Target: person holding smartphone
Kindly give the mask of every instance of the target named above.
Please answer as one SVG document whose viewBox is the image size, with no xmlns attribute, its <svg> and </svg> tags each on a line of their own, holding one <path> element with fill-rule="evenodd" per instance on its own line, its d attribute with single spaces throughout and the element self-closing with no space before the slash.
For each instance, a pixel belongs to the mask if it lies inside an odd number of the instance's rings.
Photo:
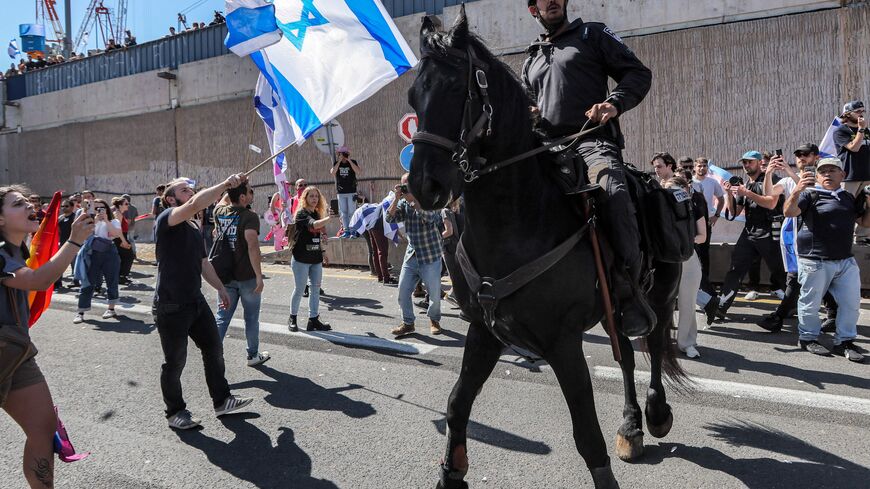
<svg viewBox="0 0 870 489">
<path fill-rule="evenodd" d="M 350 220 L 355 208 L 355 199 L 357 191 L 357 178 L 363 174 L 357 161 L 350 158 L 350 149 L 346 146 L 342 146 L 337 149 L 338 157 L 330 172 L 335 178 L 338 203 L 338 213 L 340 213 L 343 229 L 342 238 L 350 238 L 352 235 L 349 229 Z"/>
<path fill-rule="evenodd" d="M 844 188 L 854 196 L 858 197 L 862 189 L 870 183 L 870 133 L 865 115 L 865 107 L 863 101 L 855 100 L 845 104 L 840 119 L 842 123 L 834 132 L 833 136 L 834 144 L 838 157 L 842 162 L 845 173 Z M 870 229 L 859 226 L 856 230 L 855 241 L 859 244 L 870 245 Z"/>
<path fill-rule="evenodd" d="M 86 242 L 78 254 L 75 270 L 76 277 L 81 283 L 81 288 L 78 300 L 78 311 L 72 320 L 75 325 L 83 322 L 84 314 L 90 310 L 95 287 L 105 280 L 108 300 L 108 307 L 102 316 L 103 320 L 116 317 L 115 306 L 119 298 L 119 278 L 121 259 L 113 240 L 122 236 L 122 227 L 120 221 L 114 218 L 107 202 L 102 199 L 94 199 L 88 212 L 95 222 L 94 236 Z"/>
<path fill-rule="evenodd" d="M 80 215 L 73 221 L 69 238 L 49 260 L 37 269 L 30 269 L 26 264 L 29 253 L 25 243 L 26 237 L 37 231 L 39 226 L 35 209 L 25 196 L 29 194 L 29 190 L 20 185 L 0 186 L 0 378 L 0 405 L 22 429 L 26 436 L 23 452 L 23 475 L 30 487 L 54 487 L 54 463 L 53 442 L 57 424 L 52 397 L 46 381 L 35 359 L 37 350 L 30 338 L 29 292 L 46 290 L 57 280 L 70 264 L 83 244 L 94 231 L 94 220 L 87 214 Z M 3 487 L 20 486 L 5 477 Z"/>
</svg>

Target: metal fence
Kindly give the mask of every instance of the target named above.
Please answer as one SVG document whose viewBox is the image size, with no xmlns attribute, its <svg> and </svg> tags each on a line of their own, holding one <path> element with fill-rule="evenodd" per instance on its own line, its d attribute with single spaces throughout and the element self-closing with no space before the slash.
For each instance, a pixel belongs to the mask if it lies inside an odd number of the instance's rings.
<svg viewBox="0 0 870 489">
<path fill-rule="evenodd" d="M 7 83 L 7 99 L 13 100 L 125 76 L 161 69 L 175 69 L 180 65 L 229 53 L 223 42 L 227 32 L 225 23 L 200 30 L 184 32 L 172 37 L 168 37 L 116 51 L 100 54 L 27 73 L 21 76 L 10 78 Z"/>
<path fill-rule="evenodd" d="M 468 3 L 475 0 L 382 0 L 383 5 L 392 17 L 399 17 L 412 14 L 425 12 L 429 14 L 441 14 L 444 8 L 451 6 L 458 5 L 464 2 Z"/>
</svg>

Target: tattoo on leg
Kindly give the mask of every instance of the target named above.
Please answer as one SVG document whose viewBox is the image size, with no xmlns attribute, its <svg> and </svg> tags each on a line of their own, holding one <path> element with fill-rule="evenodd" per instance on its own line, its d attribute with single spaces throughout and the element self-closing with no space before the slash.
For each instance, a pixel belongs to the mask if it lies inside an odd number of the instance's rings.
<svg viewBox="0 0 870 489">
<path fill-rule="evenodd" d="M 44 458 L 37 458 L 35 461 L 35 465 L 32 469 L 37 480 L 42 483 L 45 488 L 53 488 L 53 473 L 51 465 L 48 459 Z"/>
</svg>

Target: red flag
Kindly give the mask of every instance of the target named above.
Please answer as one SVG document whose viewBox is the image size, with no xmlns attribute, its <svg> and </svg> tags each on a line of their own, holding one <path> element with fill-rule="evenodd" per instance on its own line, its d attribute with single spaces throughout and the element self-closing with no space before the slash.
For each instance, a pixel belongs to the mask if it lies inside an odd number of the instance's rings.
<svg viewBox="0 0 870 489">
<path fill-rule="evenodd" d="M 29 268 L 35 270 L 49 261 L 59 249 L 59 234 L 58 223 L 59 211 L 62 195 L 60 190 L 53 195 L 49 208 L 31 242 L 30 249 L 30 256 L 26 263 Z M 29 295 L 30 311 L 29 328 L 37 321 L 43 312 L 49 308 L 54 286 L 53 284 L 44 291 L 31 291 Z"/>
</svg>

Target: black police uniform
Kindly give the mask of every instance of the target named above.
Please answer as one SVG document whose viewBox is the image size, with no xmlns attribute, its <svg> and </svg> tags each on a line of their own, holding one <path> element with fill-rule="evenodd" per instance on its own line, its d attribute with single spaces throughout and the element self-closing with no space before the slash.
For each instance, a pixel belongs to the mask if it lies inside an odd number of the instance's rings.
<svg viewBox="0 0 870 489">
<path fill-rule="evenodd" d="M 652 73 L 621 40 L 618 36 L 602 23 L 586 23 L 580 18 L 569 24 L 565 31 L 550 39 L 543 36 L 528 48 L 529 56 L 524 65 L 522 75 L 524 85 L 533 95 L 540 110 L 541 120 L 539 128 L 551 139 L 578 132 L 588 120 L 584 113 L 593 106 L 606 100 L 617 108 L 620 115 L 638 105 L 650 90 Z M 643 300 L 637 289 L 640 277 L 640 237 L 633 204 L 628 191 L 621 161 L 624 140 L 617 121 L 613 120 L 599 130 L 582 139 L 577 147 L 577 152 L 586 161 L 590 181 L 598 183 L 609 196 L 600 208 L 602 226 L 627 272 L 627 277 L 616 278 L 614 285 L 615 296 L 625 304 L 633 303 L 636 299 Z M 612 91 L 608 91 L 608 78 L 616 79 L 617 85 Z M 649 307 L 644 304 L 649 319 Z"/>
<path fill-rule="evenodd" d="M 726 275 L 720 293 L 720 307 L 723 313 L 729 308 L 735 297 L 741 281 L 755 260 L 759 257 L 765 261 L 771 273 L 771 286 L 773 290 L 785 289 L 785 273 L 779 244 L 773 235 L 773 227 L 774 217 L 782 214 L 783 199 L 781 195 L 775 210 L 768 210 L 746 197 L 737 197 L 736 205 L 744 206 L 746 217 L 746 224 L 735 246 L 732 256 L 730 269 Z M 761 172 L 755 180 L 746 184 L 747 189 L 755 194 L 763 195 L 763 184 L 765 173 Z M 779 182 L 779 177 L 773 176 L 773 183 Z"/>
</svg>

